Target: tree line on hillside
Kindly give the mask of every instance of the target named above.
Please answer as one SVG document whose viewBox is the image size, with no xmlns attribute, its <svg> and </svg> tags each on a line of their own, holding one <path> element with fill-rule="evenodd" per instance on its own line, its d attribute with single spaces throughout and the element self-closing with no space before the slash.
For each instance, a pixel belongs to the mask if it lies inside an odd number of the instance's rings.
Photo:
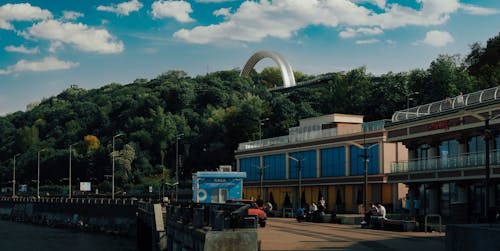
<svg viewBox="0 0 500 251">
<path fill-rule="evenodd" d="M 332 73 L 332 78 L 319 86 L 295 89 L 286 93 L 270 92 L 268 87 L 280 86 L 281 77 L 279 69 L 272 67 L 264 69 L 261 73 L 254 72 L 251 78 L 241 78 L 238 70 L 220 71 L 190 78 L 184 71 L 168 71 L 153 79 L 138 79 L 127 85 L 112 83 L 97 89 L 88 90 L 72 86 L 56 96 L 45 99 L 38 104 L 29 106 L 28 111 L 9 114 L 0 118 L 0 183 L 3 188 L 11 186 L 15 155 L 16 183 L 36 187 L 37 168 L 40 163 L 40 183 L 47 189 L 67 184 L 70 149 L 71 145 L 72 180 L 79 181 L 91 181 L 105 192 L 111 191 L 109 178 L 112 173 L 112 158 L 114 154 L 116 184 L 119 190 L 143 189 L 147 186 L 173 181 L 176 159 L 176 146 L 179 154 L 180 177 L 184 180 L 189 180 L 191 173 L 200 170 L 212 170 L 221 165 L 234 164 L 234 152 L 240 143 L 258 139 L 260 119 L 270 118 L 262 127 L 262 138 L 286 135 L 289 127 L 297 126 L 299 119 L 333 113 L 363 114 L 366 121 L 390 118 L 393 112 L 406 108 L 408 95 L 414 92 L 412 106 L 430 102 L 499 85 L 500 81 L 500 34 L 487 41 L 486 46 L 477 43 L 471 46 L 471 52 L 463 59 L 456 55 L 442 55 L 430 63 L 429 69 L 416 69 L 409 72 L 387 73 L 380 76 L 372 76 L 362 67 L 343 73 Z M 309 80 L 317 77 L 296 72 L 296 80 Z M 113 138 L 116 146 L 113 154 Z"/>
</svg>

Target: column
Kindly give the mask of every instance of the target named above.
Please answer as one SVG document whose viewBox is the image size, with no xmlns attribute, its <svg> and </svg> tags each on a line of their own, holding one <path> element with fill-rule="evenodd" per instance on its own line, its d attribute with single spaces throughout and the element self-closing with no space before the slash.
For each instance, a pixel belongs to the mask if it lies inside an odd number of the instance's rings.
<svg viewBox="0 0 500 251">
<path fill-rule="evenodd" d="M 321 164 L 322 160 L 321 157 L 321 153 L 320 149 L 316 149 L 316 176 L 317 178 L 321 177 Z"/>
<path fill-rule="evenodd" d="M 346 145 L 344 146 L 345 150 L 345 176 L 350 176 L 350 146 L 348 145 Z"/>
</svg>

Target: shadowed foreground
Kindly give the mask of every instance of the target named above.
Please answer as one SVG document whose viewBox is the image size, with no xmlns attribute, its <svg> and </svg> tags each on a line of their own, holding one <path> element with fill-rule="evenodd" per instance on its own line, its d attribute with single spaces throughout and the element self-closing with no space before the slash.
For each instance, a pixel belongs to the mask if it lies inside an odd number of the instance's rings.
<svg viewBox="0 0 500 251">
<path fill-rule="evenodd" d="M 367 229 L 362 229 L 356 225 L 345 225 L 325 223 L 316 223 L 306 222 L 298 223 L 295 219 L 287 218 L 269 218 L 266 228 L 259 228 L 258 232 L 261 243 L 261 249 L 265 251 L 274 250 L 320 250 L 324 251 L 333 250 L 353 250 L 368 251 L 379 250 L 396 251 L 394 250 L 417 251 L 429 250 L 438 251 L 445 250 L 444 233 L 402 232 Z"/>
</svg>

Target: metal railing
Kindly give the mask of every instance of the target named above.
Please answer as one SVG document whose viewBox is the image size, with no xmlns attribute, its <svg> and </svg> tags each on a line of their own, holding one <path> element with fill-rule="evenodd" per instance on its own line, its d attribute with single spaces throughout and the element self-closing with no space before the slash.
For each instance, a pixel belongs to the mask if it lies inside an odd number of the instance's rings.
<svg viewBox="0 0 500 251">
<path fill-rule="evenodd" d="M 300 130 L 305 128 L 298 127 L 294 127 L 289 129 L 290 132 L 289 135 L 263 139 L 249 142 L 240 143 L 237 150 L 248 150 L 263 147 L 287 144 L 307 141 L 317 139 L 332 137 L 343 135 L 363 132 L 378 131 L 383 130 L 386 120 L 377 120 L 363 123 L 361 128 L 348 131 L 347 132 L 339 133 L 337 128 L 321 129 L 321 125 L 316 125 L 318 129 L 316 130 Z"/>
<path fill-rule="evenodd" d="M 498 99 L 500 99 L 500 95 L 499 91 L 500 87 L 491 88 L 472 93 L 460 95 L 452 98 L 447 98 L 443 100 L 426 104 L 411 108 L 398 111 L 395 112 L 392 117 L 392 122 L 398 122 L 421 117 L 429 115 L 443 112 L 455 109 L 482 103 Z"/>
<path fill-rule="evenodd" d="M 3 196 L 5 197 L 0 197 L 0 201 L 6 202 L 27 203 L 54 203 L 77 204 L 88 204 L 111 205 L 136 205 L 138 200 L 134 199 L 121 199 L 99 198 L 78 198 L 56 197 L 44 197 L 40 198 L 26 197 L 9 197 Z"/>
<path fill-rule="evenodd" d="M 485 164 L 485 152 L 473 152 L 469 153 L 460 154 L 456 156 L 439 157 L 432 157 L 425 159 L 414 159 L 406 161 L 394 162 L 391 165 L 391 173 L 404 173 L 424 171 L 433 170 L 443 170 L 467 168 L 484 168 Z M 490 152 L 490 165 L 494 166 L 496 165 L 500 165 L 500 150 L 494 150 Z"/>
</svg>

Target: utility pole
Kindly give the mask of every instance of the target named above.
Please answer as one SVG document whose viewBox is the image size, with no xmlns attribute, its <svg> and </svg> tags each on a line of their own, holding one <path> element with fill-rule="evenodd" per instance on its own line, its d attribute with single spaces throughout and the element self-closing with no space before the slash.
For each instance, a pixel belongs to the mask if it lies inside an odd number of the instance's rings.
<svg viewBox="0 0 500 251">
<path fill-rule="evenodd" d="M 175 193 L 175 197 L 176 203 L 178 200 L 178 193 L 179 175 L 179 163 L 178 142 L 180 138 L 180 137 L 184 135 L 183 133 L 182 133 L 175 136 L 176 144 L 176 160 L 175 164 L 176 168 L 176 176 Z"/>
<path fill-rule="evenodd" d="M 292 156 L 288 156 L 288 158 L 293 160 L 297 162 L 297 166 L 298 180 L 298 204 L 299 208 L 302 208 L 301 201 L 301 167 L 302 169 L 301 162 L 305 159 L 299 159 Z"/>
</svg>

